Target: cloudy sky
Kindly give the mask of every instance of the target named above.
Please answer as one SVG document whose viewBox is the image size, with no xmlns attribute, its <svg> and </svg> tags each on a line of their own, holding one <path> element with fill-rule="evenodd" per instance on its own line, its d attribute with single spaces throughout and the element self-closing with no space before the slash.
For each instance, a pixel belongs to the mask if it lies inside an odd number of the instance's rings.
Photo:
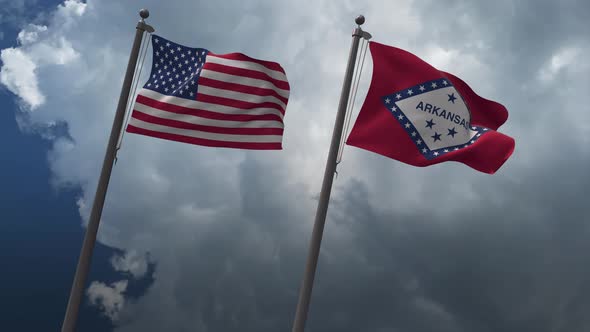
<svg viewBox="0 0 590 332">
<path fill-rule="evenodd" d="M 307 326 L 307 331 L 480 332 L 497 331 L 574 332 L 590 330 L 590 272 L 587 255 L 590 249 L 587 197 L 590 132 L 590 37 L 590 3 L 581 0 L 539 1 L 307 1 L 80 1 L 0 0 L 1 124 L 5 160 L 2 164 L 0 246 L 7 273 L 0 275 L 0 317 L 15 330 L 57 330 L 61 324 L 87 218 L 89 214 L 140 8 L 149 8 L 156 33 L 184 45 L 206 48 L 216 53 L 238 52 L 281 63 L 291 84 L 282 151 L 246 151 L 200 147 L 126 134 L 111 180 L 80 322 L 83 331 L 289 331 L 292 323 L 355 19 L 361 12 L 375 41 L 409 50 L 436 66 L 463 78 L 479 95 L 504 103 L 511 115 L 500 131 L 516 139 L 516 151 L 496 175 L 481 174 L 458 162 L 415 168 L 363 150 L 347 147 L 335 182 Z M 353 121 L 368 87 L 372 64 L 368 54 L 353 116 Z M 140 81 L 146 80 L 151 59 L 149 52 Z"/>
</svg>

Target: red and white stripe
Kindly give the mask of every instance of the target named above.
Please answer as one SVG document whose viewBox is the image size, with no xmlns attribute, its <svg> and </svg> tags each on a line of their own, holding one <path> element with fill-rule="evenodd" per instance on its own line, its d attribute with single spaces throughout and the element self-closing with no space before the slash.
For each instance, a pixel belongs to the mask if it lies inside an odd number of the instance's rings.
<svg viewBox="0 0 590 332">
<path fill-rule="evenodd" d="M 166 95 L 144 88 L 139 91 L 126 132 L 135 133 L 170 140 L 206 146 L 244 149 L 271 150 L 282 149 L 282 139 L 284 127 L 283 121 L 289 96 L 290 88 L 284 71 L 278 63 L 259 60 L 237 53 L 219 55 L 208 53 L 199 78 L 196 100 L 192 100 Z"/>
</svg>

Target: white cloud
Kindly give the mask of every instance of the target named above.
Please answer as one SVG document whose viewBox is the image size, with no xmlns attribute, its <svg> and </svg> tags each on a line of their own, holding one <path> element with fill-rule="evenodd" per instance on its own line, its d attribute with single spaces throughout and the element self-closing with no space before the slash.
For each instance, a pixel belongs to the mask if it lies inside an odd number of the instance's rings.
<svg viewBox="0 0 590 332">
<path fill-rule="evenodd" d="M 45 96 L 39 90 L 37 77 L 35 72 L 37 65 L 25 51 L 15 48 L 8 48 L 1 50 L 0 57 L 3 63 L 0 73 L 0 82 L 8 88 L 12 92 L 20 97 L 31 109 L 35 109 L 45 102 Z"/>
<path fill-rule="evenodd" d="M 111 263 L 116 271 L 127 272 L 131 273 L 135 278 L 139 278 L 143 277 L 146 273 L 148 269 L 148 261 L 146 256 L 142 255 L 135 251 L 131 250 L 131 251 L 126 252 L 122 255 L 114 255 L 111 259 Z"/>
<path fill-rule="evenodd" d="M 127 288 L 128 280 L 123 280 L 113 283 L 109 286 L 100 282 L 92 282 L 87 291 L 87 295 L 91 305 L 97 306 L 104 314 L 112 320 L 117 320 L 120 311 L 124 308 L 125 302 L 123 294 Z"/>
</svg>

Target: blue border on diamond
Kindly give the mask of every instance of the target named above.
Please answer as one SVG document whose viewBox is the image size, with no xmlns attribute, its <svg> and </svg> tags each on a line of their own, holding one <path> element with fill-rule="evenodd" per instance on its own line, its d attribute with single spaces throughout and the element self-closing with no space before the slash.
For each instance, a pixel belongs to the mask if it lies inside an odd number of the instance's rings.
<svg viewBox="0 0 590 332">
<path fill-rule="evenodd" d="M 424 140 L 414 126 L 411 121 L 403 122 L 407 115 L 398 107 L 397 102 L 418 95 L 436 90 L 453 86 L 452 82 L 445 78 L 438 79 L 429 81 L 401 90 L 395 92 L 391 94 L 381 97 L 383 104 L 388 110 L 413 141 L 422 155 L 429 160 L 440 157 L 448 153 L 459 150 L 475 143 L 485 132 L 490 129 L 479 126 L 470 126 L 471 130 L 478 132 L 471 140 L 464 144 L 433 150 L 429 149 L 424 142 Z M 385 103 L 388 98 L 390 103 Z M 458 91 L 457 92 L 462 99 L 462 97 Z M 466 106 L 468 104 L 464 102 Z"/>
</svg>

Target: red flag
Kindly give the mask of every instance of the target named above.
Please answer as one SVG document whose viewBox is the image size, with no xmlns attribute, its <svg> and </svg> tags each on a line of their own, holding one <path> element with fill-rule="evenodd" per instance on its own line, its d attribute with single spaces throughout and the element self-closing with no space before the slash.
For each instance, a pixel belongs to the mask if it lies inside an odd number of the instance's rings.
<svg viewBox="0 0 590 332">
<path fill-rule="evenodd" d="M 438 70 L 411 53 L 397 48 L 377 43 L 371 41 L 370 48 L 373 60 L 373 75 L 368 94 L 346 144 L 374 152 L 411 165 L 422 167 L 448 161 L 455 161 L 463 163 L 481 172 L 492 174 L 496 172 L 512 154 L 515 144 L 514 139 L 496 131 L 508 118 L 508 112 L 502 104 L 479 97 L 464 81 L 449 73 Z"/>
</svg>

